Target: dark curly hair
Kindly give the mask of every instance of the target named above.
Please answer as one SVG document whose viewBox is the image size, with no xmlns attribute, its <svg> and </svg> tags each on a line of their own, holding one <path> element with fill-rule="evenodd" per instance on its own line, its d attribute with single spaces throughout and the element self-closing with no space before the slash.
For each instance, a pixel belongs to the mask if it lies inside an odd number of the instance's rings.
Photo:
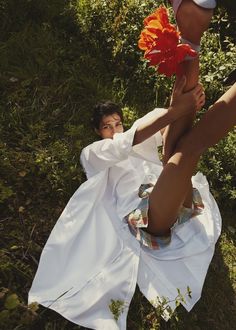
<svg viewBox="0 0 236 330">
<path fill-rule="evenodd" d="M 105 116 L 111 115 L 115 113 L 117 113 L 120 117 L 122 122 L 123 120 L 123 114 L 120 106 L 117 104 L 113 102 L 108 100 L 109 101 L 100 102 L 95 105 L 93 109 L 93 115 L 92 113 L 91 123 L 94 128 L 99 129 L 99 126 L 101 121 L 104 115 Z"/>
</svg>

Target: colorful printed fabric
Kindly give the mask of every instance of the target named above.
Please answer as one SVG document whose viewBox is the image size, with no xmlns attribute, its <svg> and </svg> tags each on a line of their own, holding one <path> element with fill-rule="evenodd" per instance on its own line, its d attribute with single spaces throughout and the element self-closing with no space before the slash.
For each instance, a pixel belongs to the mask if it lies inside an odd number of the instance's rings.
<svg viewBox="0 0 236 330">
<path fill-rule="evenodd" d="M 189 220 L 189 219 L 198 215 L 201 214 L 203 209 L 204 209 L 204 205 L 200 194 L 198 190 L 195 188 L 193 188 L 193 208 L 187 208 L 183 206 L 182 207 L 179 213 L 178 218 L 174 226 L 180 224 L 184 223 Z"/>
<path fill-rule="evenodd" d="M 159 249 L 165 247 L 170 243 L 171 239 L 171 233 L 166 236 L 155 236 L 150 234 L 141 228 L 147 228 L 148 224 L 148 216 L 149 200 L 149 196 L 153 188 L 153 184 L 142 184 L 139 189 L 139 197 L 142 198 L 137 208 L 128 214 L 125 219 L 129 225 L 129 228 L 131 232 L 141 244 L 151 249 Z M 197 215 L 201 214 L 204 207 L 201 196 L 199 192 L 196 188 L 193 188 L 193 208 L 187 208 L 183 206 L 180 210 L 178 217 L 173 227 L 184 223 L 193 217 Z"/>
</svg>

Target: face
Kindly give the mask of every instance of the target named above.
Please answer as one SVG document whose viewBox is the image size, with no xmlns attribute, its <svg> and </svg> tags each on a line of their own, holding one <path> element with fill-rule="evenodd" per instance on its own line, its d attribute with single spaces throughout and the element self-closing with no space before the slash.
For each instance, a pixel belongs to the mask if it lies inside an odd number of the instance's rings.
<svg viewBox="0 0 236 330">
<path fill-rule="evenodd" d="M 112 139 L 114 134 L 117 133 L 121 133 L 124 131 L 120 116 L 116 113 L 115 113 L 111 115 L 103 116 L 103 117 L 100 123 L 99 128 L 100 129 L 96 129 L 97 134 L 101 136 L 102 139 L 109 138 L 111 138 Z"/>
</svg>

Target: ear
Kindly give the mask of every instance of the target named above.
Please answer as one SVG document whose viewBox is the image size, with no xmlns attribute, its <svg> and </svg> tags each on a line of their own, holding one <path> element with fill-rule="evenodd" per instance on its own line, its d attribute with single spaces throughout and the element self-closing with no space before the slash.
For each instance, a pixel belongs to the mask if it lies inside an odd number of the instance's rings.
<svg viewBox="0 0 236 330">
<path fill-rule="evenodd" d="M 101 136 L 101 135 L 100 131 L 96 128 L 94 130 L 97 135 Z"/>
</svg>

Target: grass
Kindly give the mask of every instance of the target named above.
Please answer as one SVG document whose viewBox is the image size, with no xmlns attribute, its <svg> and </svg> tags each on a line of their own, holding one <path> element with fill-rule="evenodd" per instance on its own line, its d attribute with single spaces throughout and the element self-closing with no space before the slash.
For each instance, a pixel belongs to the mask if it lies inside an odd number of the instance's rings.
<svg viewBox="0 0 236 330">
<path fill-rule="evenodd" d="M 76 11 L 76 1 L 55 0 L 50 2 L 43 0 L 38 2 L 23 0 L 0 0 L 0 8 L 2 20 L 0 26 L 0 90 L 2 95 L 0 101 L 0 206 L 1 210 L 0 225 L 0 326 L 1 330 L 64 330 L 83 329 L 66 320 L 56 313 L 42 307 L 33 306 L 29 309 L 26 304 L 28 292 L 37 267 L 40 254 L 51 230 L 69 198 L 84 179 L 79 162 L 79 154 L 83 146 L 93 140 L 88 124 L 90 106 L 100 99 L 107 99 L 111 95 L 117 100 L 127 99 L 126 108 L 130 122 L 133 118 L 131 109 L 143 109 L 143 104 L 155 98 L 153 88 L 154 80 L 159 79 L 157 85 L 158 102 L 162 104 L 169 93 L 170 81 L 161 77 L 151 77 L 141 61 L 136 61 L 140 56 L 137 49 L 130 47 L 130 40 L 134 42 L 137 30 L 137 24 L 141 24 L 143 9 L 139 6 L 133 7 L 136 2 L 130 1 L 131 10 L 126 12 L 133 15 L 130 22 L 121 21 L 120 30 L 113 30 L 106 24 L 113 23 L 113 9 L 102 2 L 96 2 L 104 10 L 95 12 L 100 20 L 95 19 L 96 29 L 93 29 L 94 13 L 89 1 L 78 2 L 88 6 L 84 13 Z M 234 203 L 229 198 L 236 198 L 235 181 L 235 169 L 236 135 L 232 134 L 218 149 L 215 149 L 206 155 L 203 168 L 216 192 L 220 201 L 225 201 L 227 205 L 222 205 L 224 227 L 208 272 L 201 299 L 189 314 L 180 306 L 176 314 L 178 321 L 174 318 L 168 322 L 160 321 L 153 308 L 137 289 L 131 304 L 128 317 L 128 330 L 175 329 L 234 329 L 236 322 L 236 304 L 235 300 L 236 280 L 235 212 L 231 210 L 226 212 L 226 208 Z M 218 49 L 219 42 L 218 37 L 219 24 L 229 24 L 235 36 L 234 21 L 230 23 L 219 13 L 215 20 L 212 28 L 214 33 L 204 41 L 208 45 L 202 49 L 202 76 L 210 103 L 214 100 L 220 92 L 222 79 L 235 65 L 235 48 L 231 40 L 223 52 Z M 115 61 L 109 43 L 99 48 L 96 34 L 104 43 L 107 39 L 113 46 L 120 43 L 125 47 Z M 221 27 L 221 39 L 232 31 Z M 120 6 L 119 2 L 110 2 L 115 6 Z M 78 16 L 83 24 L 78 23 Z M 104 20 L 107 15 L 110 20 Z"/>
</svg>

